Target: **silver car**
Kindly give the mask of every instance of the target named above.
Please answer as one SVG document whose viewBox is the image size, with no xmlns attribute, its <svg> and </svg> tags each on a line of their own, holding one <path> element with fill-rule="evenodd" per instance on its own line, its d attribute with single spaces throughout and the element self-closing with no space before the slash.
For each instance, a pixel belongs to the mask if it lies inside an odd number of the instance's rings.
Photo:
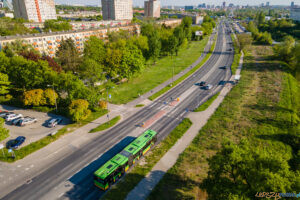
<svg viewBox="0 0 300 200">
<path fill-rule="evenodd" d="M 38 122 L 37 121 L 37 119 L 36 118 L 26 117 L 24 119 L 20 120 L 18 124 L 21 126 L 29 125 L 30 124 Z"/>
<path fill-rule="evenodd" d="M 11 121 L 20 117 L 24 117 L 23 116 L 22 114 L 9 114 L 11 115 L 7 115 L 5 118 L 5 119 L 7 122 Z"/>
<path fill-rule="evenodd" d="M 205 90 L 209 90 L 212 89 L 213 86 L 210 84 L 209 84 L 205 86 Z"/>
</svg>

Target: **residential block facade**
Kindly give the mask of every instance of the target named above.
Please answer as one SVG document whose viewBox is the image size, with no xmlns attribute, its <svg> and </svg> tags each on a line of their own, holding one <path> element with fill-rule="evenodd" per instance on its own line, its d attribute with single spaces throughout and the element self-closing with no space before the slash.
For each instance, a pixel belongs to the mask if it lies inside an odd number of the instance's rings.
<svg viewBox="0 0 300 200">
<path fill-rule="evenodd" d="M 131 20 L 133 17 L 133 1 L 131 0 L 102 0 L 102 7 L 103 19 L 106 20 Z"/>
<path fill-rule="evenodd" d="M 160 1 L 156 0 L 148 0 L 150 1 L 145 1 L 145 6 L 144 4 L 145 13 L 144 11 L 145 17 L 149 17 L 158 18 L 160 17 L 160 13 L 161 7 Z"/>
<path fill-rule="evenodd" d="M 14 16 L 17 18 L 22 18 L 36 22 L 43 22 L 46 20 L 53 19 L 57 19 L 55 5 L 54 0 L 13 0 Z"/>
</svg>

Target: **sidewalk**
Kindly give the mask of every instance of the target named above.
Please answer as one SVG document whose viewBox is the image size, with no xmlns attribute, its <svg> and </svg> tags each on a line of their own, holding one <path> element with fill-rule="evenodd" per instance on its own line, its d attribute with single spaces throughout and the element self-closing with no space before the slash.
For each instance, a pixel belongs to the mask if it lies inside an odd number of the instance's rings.
<svg viewBox="0 0 300 200">
<path fill-rule="evenodd" d="M 78 149 L 90 141 L 95 140 L 93 139 L 100 136 L 96 133 L 91 134 L 87 132 L 108 121 L 107 115 L 105 115 L 84 126 L 79 128 L 73 132 L 62 136 L 60 139 L 33 153 L 21 160 L 11 163 L 0 162 L 0 198 L 8 192 L 29 181 L 30 182 L 33 177 L 39 174 L 46 169 L 52 166 L 68 155 L 70 155 L 74 150 Z M 135 100 L 124 105 L 115 105 L 109 104 L 108 107 L 110 111 L 109 118 L 111 119 L 117 116 L 121 115 L 122 121 L 133 115 L 143 108 L 136 108 L 135 105 L 142 103 L 147 105 L 153 102 L 147 99 L 147 98 L 156 92 L 165 87 L 173 80 L 171 79 L 158 86 L 151 91 L 143 95 Z M 211 36 L 209 41 L 205 48 L 204 53 L 199 57 L 195 63 L 174 77 L 174 80 L 176 80 L 192 69 L 194 67 L 199 64 L 206 54 L 212 44 L 214 36 Z"/>
<path fill-rule="evenodd" d="M 232 85 L 227 85 L 221 90 L 220 94 L 217 98 L 205 111 L 201 112 L 195 112 L 189 113 L 188 118 L 194 123 L 191 127 L 177 142 L 161 159 L 138 185 L 130 192 L 126 198 L 126 200 L 144 200 L 148 197 L 151 192 L 169 169 L 175 164 L 179 156 L 191 143 L 194 138 L 198 135 L 199 131 L 207 122 L 212 115 L 222 102 L 225 97 L 232 88 Z M 236 75 L 240 75 L 242 69 L 243 61 L 244 54 L 242 53 L 239 66 L 237 72 L 236 70 Z M 231 78 L 232 82 L 234 79 L 234 75 Z"/>
</svg>

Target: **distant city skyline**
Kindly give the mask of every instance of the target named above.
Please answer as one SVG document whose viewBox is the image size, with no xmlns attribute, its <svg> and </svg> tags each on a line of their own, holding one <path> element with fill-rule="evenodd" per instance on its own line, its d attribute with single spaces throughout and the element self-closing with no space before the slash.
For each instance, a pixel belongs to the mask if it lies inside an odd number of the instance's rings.
<svg viewBox="0 0 300 200">
<path fill-rule="evenodd" d="M 161 0 L 161 5 L 163 6 L 172 5 L 176 6 L 195 5 L 205 3 L 209 5 L 222 5 L 223 0 Z M 268 0 L 264 1 L 260 0 L 227 0 L 229 1 L 225 1 L 228 6 L 231 2 L 235 5 L 259 5 L 262 3 L 266 4 L 266 2 L 270 2 L 270 5 L 290 5 L 292 1 L 292 0 L 285 1 L 279 0 Z M 74 5 L 72 4 L 89 5 L 98 5 L 102 4 L 99 2 L 102 0 L 56 0 L 54 1 L 58 4 L 69 4 Z M 144 6 L 144 0 L 133 0 L 134 7 L 135 6 Z M 300 0 L 295 0 L 295 5 L 300 5 Z"/>
</svg>

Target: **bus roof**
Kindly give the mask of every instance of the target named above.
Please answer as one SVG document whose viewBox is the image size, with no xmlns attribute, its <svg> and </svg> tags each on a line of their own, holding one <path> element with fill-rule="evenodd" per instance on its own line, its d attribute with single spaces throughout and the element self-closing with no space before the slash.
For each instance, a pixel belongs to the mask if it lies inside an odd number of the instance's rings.
<svg viewBox="0 0 300 200">
<path fill-rule="evenodd" d="M 155 131 L 151 130 L 148 130 L 145 132 L 136 139 L 124 149 L 126 151 L 134 155 L 142 149 L 148 141 L 152 140 L 152 139 L 157 133 Z"/>
<path fill-rule="evenodd" d="M 95 175 L 102 179 L 103 180 L 119 167 L 119 164 L 118 164 L 114 162 L 111 161 L 113 160 L 110 160 L 104 164 L 101 168 L 97 170 L 94 174 Z"/>
</svg>

